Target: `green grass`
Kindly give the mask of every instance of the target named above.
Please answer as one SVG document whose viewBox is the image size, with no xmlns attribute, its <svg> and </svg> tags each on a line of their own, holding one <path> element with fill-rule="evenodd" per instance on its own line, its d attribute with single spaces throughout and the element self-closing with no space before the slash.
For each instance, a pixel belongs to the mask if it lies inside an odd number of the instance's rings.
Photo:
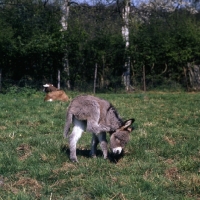
<svg viewBox="0 0 200 200">
<path fill-rule="evenodd" d="M 79 164 L 71 163 L 68 154 L 68 141 L 63 139 L 63 131 L 65 120 L 65 114 L 69 103 L 51 102 L 43 102 L 44 94 L 39 92 L 23 91 L 19 93 L 0 94 L 0 199 L 6 200 L 15 199 L 23 200 L 40 199 L 44 200 L 47 199 L 55 200 L 59 199 L 80 200 L 100 199 L 105 200 L 127 200 L 132 199 L 136 200 L 169 199 L 177 200 L 182 199 L 200 199 L 200 93 L 146 93 L 118 94 L 97 94 L 97 96 L 108 100 L 115 105 L 115 106 L 123 119 L 135 118 L 135 129 L 132 133 L 131 140 L 126 147 L 124 156 L 116 163 L 104 160 L 101 154 L 96 158 L 90 158 L 88 154 L 90 148 L 91 134 L 83 134 L 78 144 L 78 154 Z M 71 92 L 70 97 L 73 98 L 76 94 Z"/>
</svg>

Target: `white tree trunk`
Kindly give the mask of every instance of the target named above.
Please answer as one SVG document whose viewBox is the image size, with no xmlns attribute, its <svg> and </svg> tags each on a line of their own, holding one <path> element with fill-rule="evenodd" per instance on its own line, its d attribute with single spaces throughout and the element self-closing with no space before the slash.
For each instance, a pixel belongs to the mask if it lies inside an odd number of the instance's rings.
<svg viewBox="0 0 200 200">
<path fill-rule="evenodd" d="M 126 47 L 125 51 L 127 51 L 129 47 L 129 22 L 130 6 L 130 0 L 124 0 L 124 5 L 125 5 L 122 11 L 123 24 L 122 29 L 122 35 L 125 42 L 125 49 Z M 123 75 L 124 84 L 126 88 L 127 92 L 130 88 L 130 58 L 131 57 L 127 56 L 126 61 L 124 65 L 125 71 Z"/>
<path fill-rule="evenodd" d="M 126 48 L 126 50 L 129 46 L 129 22 L 130 6 L 130 0 L 124 0 L 125 5 L 122 11 L 122 13 L 123 23 L 124 23 L 122 27 L 122 35 L 124 39 Z"/>
<path fill-rule="evenodd" d="M 69 14 L 69 6 L 70 0 L 63 0 L 63 3 L 61 7 L 62 13 L 61 23 L 62 27 L 62 31 L 66 31 L 67 29 L 67 25 L 68 27 L 67 21 Z"/>
<path fill-rule="evenodd" d="M 61 20 L 62 30 L 60 31 L 67 31 L 67 27 L 68 27 L 67 21 L 69 16 L 69 10 L 70 0 L 63 0 L 63 3 L 61 7 L 62 12 L 62 16 Z M 68 79 L 67 82 L 67 86 L 69 90 L 70 88 L 69 73 L 68 55 L 67 54 L 67 45 L 66 48 L 66 52 L 63 58 L 63 65 L 64 71 L 66 71 Z"/>
</svg>

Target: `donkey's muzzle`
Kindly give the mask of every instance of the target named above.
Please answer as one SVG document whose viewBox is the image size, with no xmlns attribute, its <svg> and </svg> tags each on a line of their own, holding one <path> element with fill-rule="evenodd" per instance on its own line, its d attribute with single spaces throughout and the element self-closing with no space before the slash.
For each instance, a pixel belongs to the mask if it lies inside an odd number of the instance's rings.
<svg viewBox="0 0 200 200">
<path fill-rule="evenodd" d="M 112 149 L 113 154 L 119 155 L 119 153 L 120 155 L 122 151 L 122 147 L 117 147 Z"/>
</svg>

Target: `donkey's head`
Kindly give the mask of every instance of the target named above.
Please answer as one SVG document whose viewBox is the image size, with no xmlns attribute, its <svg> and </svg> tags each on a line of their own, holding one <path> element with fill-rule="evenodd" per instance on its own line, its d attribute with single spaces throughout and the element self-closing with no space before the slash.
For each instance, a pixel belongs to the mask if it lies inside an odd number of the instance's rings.
<svg viewBox="0 0 200 200">
<path fill-rule="evenodd" d="M 117 154 L 121 154 L 121 153 L 123 149 L 130 139 L 130 134 L 133 129 L 131 126 L 134 121 L 135 121 L 134 119 L 130 119 L 130 120 L 125 121 L 123 125 L 114 132 L 111 134 L 110 141 L 110 146 L 112 153 Z"/>
</svg>

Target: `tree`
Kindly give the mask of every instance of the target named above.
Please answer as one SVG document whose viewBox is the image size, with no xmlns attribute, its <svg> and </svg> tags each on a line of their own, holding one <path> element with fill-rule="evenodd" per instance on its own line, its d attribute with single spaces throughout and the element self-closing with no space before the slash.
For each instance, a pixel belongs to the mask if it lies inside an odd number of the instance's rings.
<svg viewBox="0 0 200 200">
<path fill-rule="evenodd" d="M 84 4 L 79 6 L 72 6 L 70 11 L 68 31 L 67 41 L 68 45 L 69 60 L 71 68 L 71 77 L 70 75 L 72 81 L 76 80 L 76 84 L 82 82 L 82 86 L 91 82 L 91 78 L 93 81 L 94 75 L 94 69 L 95 63 L 98 63 L 98 67 L 97 86 L 101 88 L 108 87 L 115 82 L 119 80 L 113 76 L 119 76 L 121 77 L 124 53 L 124 44 L 123 39 L 121 33 L 121 21 L 117 12 L 113 12 L 113 6 L 106 6 L 99 3 L 96 7 Z"/>
<path fill-rule="evenodd" d="M 67 31 L 68 23 L 69 14 L 70 4 L 70 0 L 63 0 L 63 2 L 61 6 L 62 15 L 61 22 L 62 28 L 62 32 L 66 32 Z M 65 48 L 65 51 L 63 59 L 63 67 L 65 72 L 66 70 L 67 76 L 67 88 L 70 89 L 71 85 L 70 87 L 69 74 L 70 76 L 69 71 L 69 65 L 68 60 L 67 45 Z M 60 88 L 60 84 L 58 81 L 58 88 Z M 58 74 L 60 74 L 60 70 L 59 69 Z M 64 35 L 63 36 L 64 38 Z"/>
<path fill-rule="evenodd" d="M 122 29 L 122 33 L 125 43 L 126 50 L 125 48 L 126 53 L 125 64 L 124 63 L 125 72 L 123 74 L 124 79 L 124 83 L 126 87 L 126 90 L 129 91 L 130 87 L 130 55 L 128 55 L 129 43 L 129 23 L 130 7 L 130 0 L 124 0 L 124 6 L 122 12 L 122 16 L 124 24 L 123 23 Z"/>
<path fill-rule="evenodd" d="M 187 62 L 192 62 L 194 59 L 198 64 L 199 60 L 199 29 L 200 25 L 197 19 L 198 15 L 197 14 L 193 14 L 186 9 L 182 8 L 171 12 L 161 9 L 149 11 L 148 15 L 148 19 L 146 18 L 142 21 L 140 21 L 140 25 L 137 25 L 137 29 L 135 28 L 136 26 L 131 29 L 130 42 L 132 55 L 134 55 L 135 65 L 136 71 L 137 73 L 142 70 L 142 66 L 145 65 L 145 70 L 147 75 L 146 80 L 149 84 L 152 83 L 157 84 L 168 81 L 177 82 L 183 84 L 184 82 L 184 73 L 183 69 L 187 64 Z"/>
<path fill-rule="evenodd" d="M 6 2 L 0 14 L 0 20 L 2 20 L 2 24 L 6 26 L 1 30 L 9 30 L 9 33 L 7 33 L 7 40 L 6 38 L 7 43 L 0 43 L 2 52 L 3 60 L 1 60 L 3 68 L 3 72 L 4 76 L 10 77 L 14 80 L 19 81 L 20 79 L 24 79 L 24 77 L 32 77 L 28 80 L 39 79 L 46 77 L 47 73 L 55 74 L 54 72 L 60 64 L 60 59 L 63 53 L 62 46 L 62 40 L 60 32 L 61 26 L 57 22 L 60 17 L 60 12 L 56 6 L 51 4 L 44 4 L 44 2 L 18 1 L 17 4 Z"/>
</svg>

